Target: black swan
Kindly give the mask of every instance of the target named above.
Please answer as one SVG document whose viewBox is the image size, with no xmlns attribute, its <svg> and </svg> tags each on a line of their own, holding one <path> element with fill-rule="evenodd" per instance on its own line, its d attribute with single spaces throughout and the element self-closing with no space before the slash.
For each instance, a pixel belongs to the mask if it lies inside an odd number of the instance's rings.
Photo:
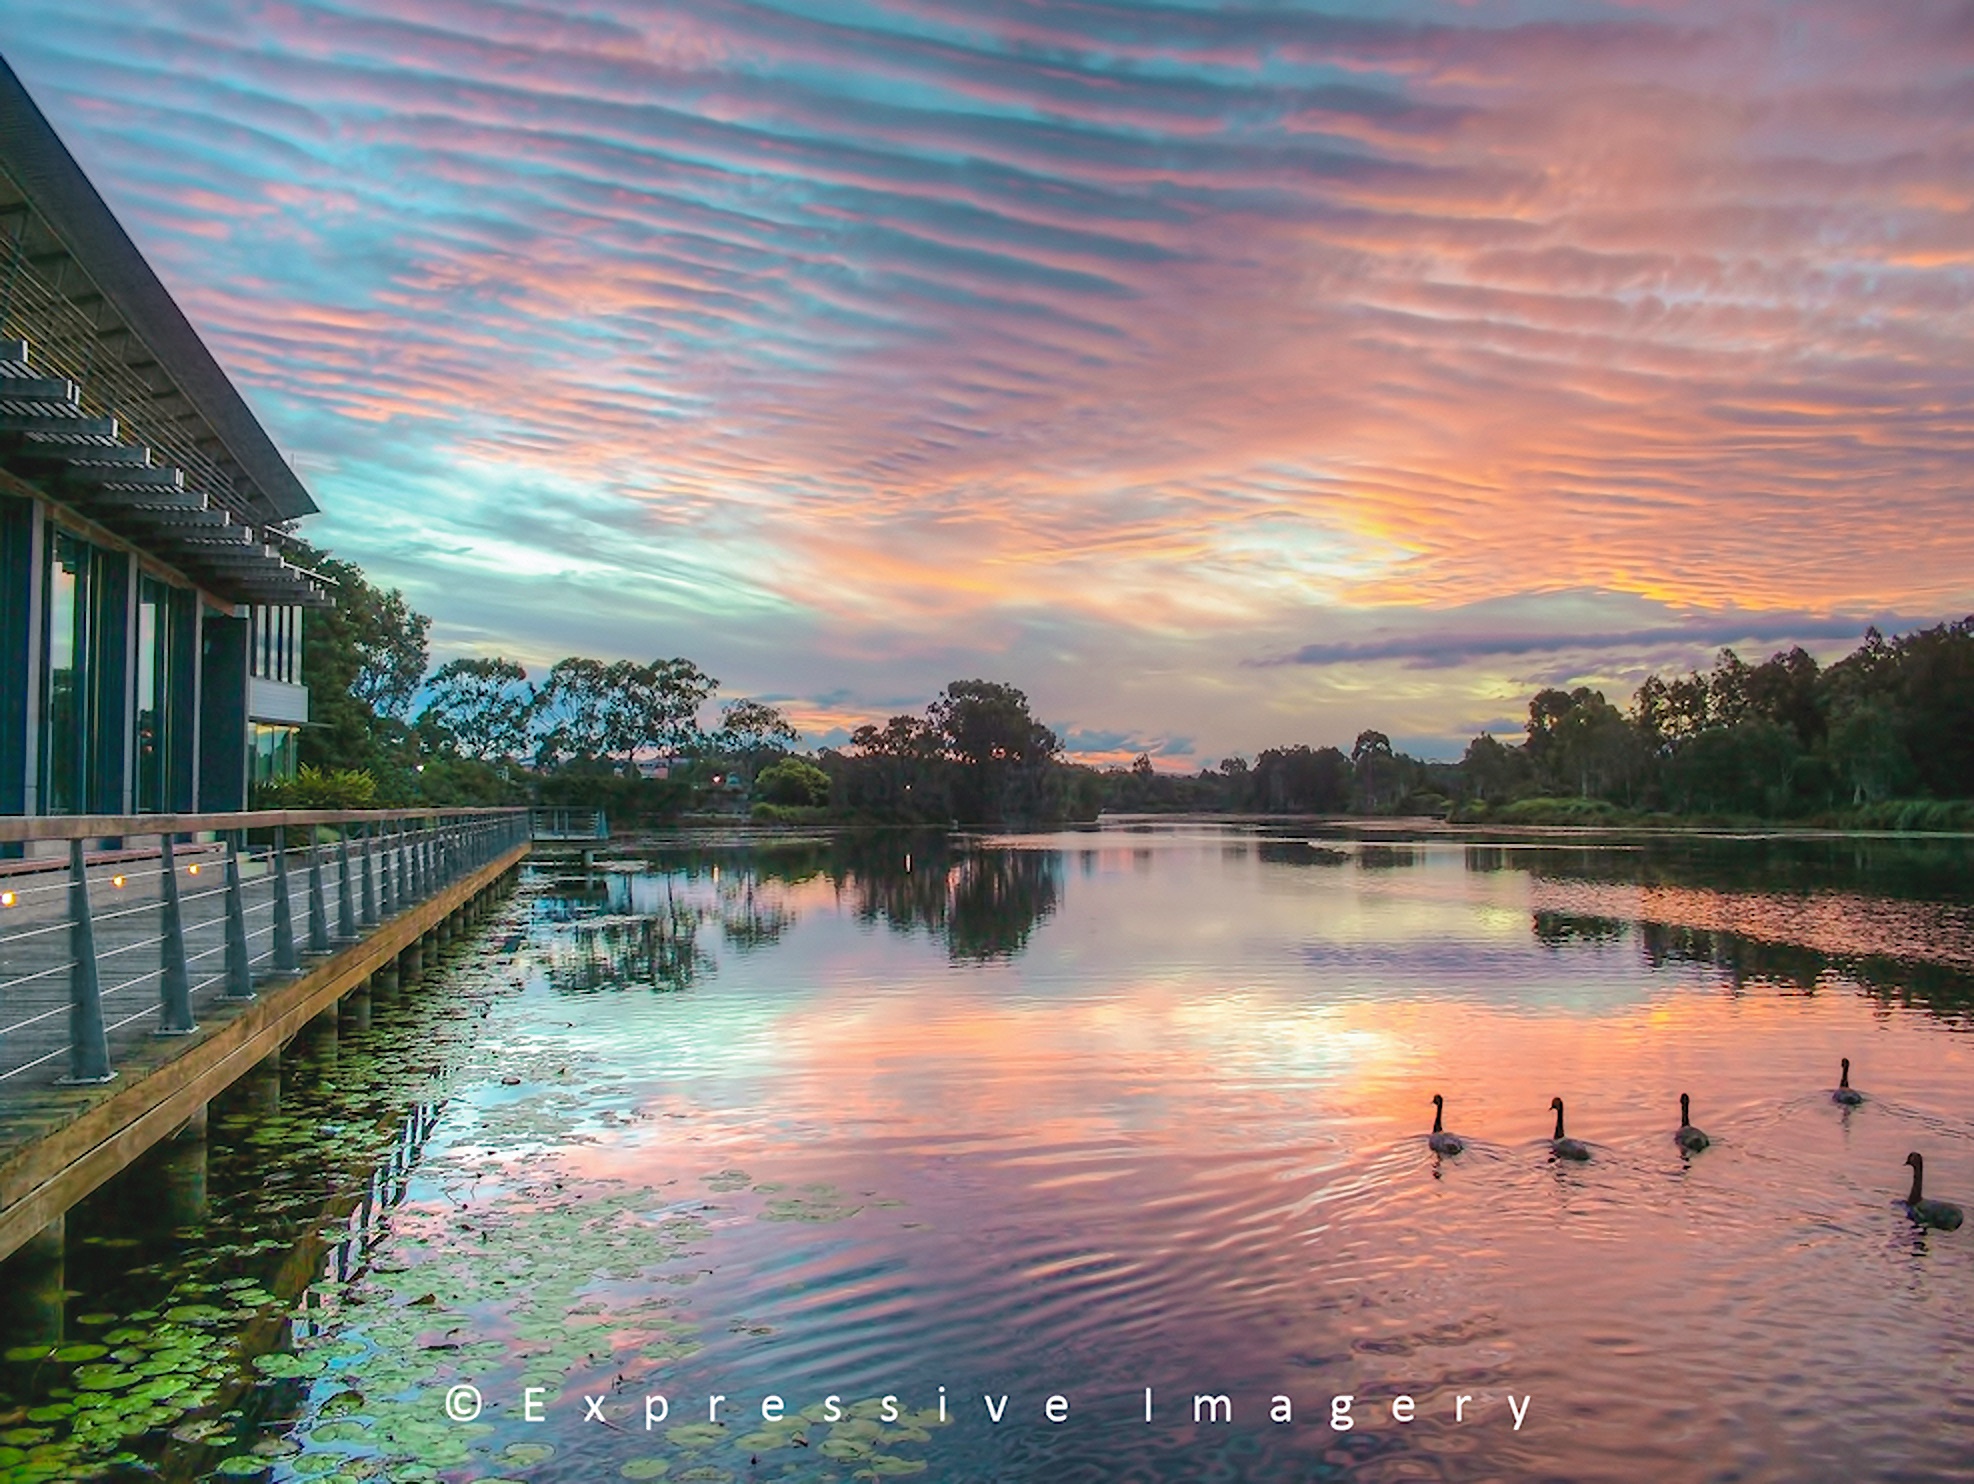
<svg viewBox="0 0 1974 1484">
<path fill-rule="evenodd" d="M 1589 1146 L 1576 1139 L 1565 1137 L 1564 1126 L 1564 1106 L 1560 1097 L 1552 1098 L 1551 1108 L 1556 1112 L 1556 1127 L 1551 1146 L 1555 1157 L 1585 1162 L 1592 1157 Z"/>
<path fill-rule="evenodd" d="M 1860 1105 L 1864 1100 L 1863 1095 L 1850 1087 L 1849 1082 L 1850 1059 L 1842 1058 L 1840 1084 L 1831 1094 L 1833 1102 L 1847 1106 Z"/>
<path fill-rule="evenodd" d="M 1709 1147 L 1710 1139 L 1705 1132 L 1691 1125 L 1690 1118 L 1690 1096 L 1683 1092 L 1680 1097 L 1681 1111 L 1681 1124 L 1674 1136 L 1681 1149 L 1689 1153 L 1696 1153 Z"/>
<path fill-rule="evenodd" d="M 1906 1162 L 1912 1169 L 1913 1175 L 1911 1190 L 1904 1203 L 1910 1217 L 1918 1224 L 1950 1231 L 1959 1228 L 1963 1221 L 1963 1213 L 1960 1207 L 1948 1202 L 1924 1198 L 1922 1191 L 1923 1175 L 1923 1160 L 1920 1154 L 1913 1152 L 1908 1155 Z"/>
<path fill-rule="evenodd" d="M 1464 1144 L 1459 1137 L 1443 1130 L 1443 1095 L 1435 1094 L 1432 1100 L 1435 1105 L 1435 1121 L 1428 1142 L 1434 1152 L 1443 1155 L 1455 1155 L 1463 1152 Z"/>
</svg>

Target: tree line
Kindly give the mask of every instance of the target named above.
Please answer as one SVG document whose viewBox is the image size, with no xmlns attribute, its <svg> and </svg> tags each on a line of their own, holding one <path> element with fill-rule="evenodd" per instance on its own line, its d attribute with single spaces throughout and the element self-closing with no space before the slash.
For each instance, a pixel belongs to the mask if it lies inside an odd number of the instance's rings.
<svg viewBox="0 0 1974 1484">
<path fill-rule="evenodd" d="M 1542 689 L 1530 699 L 1521 737 L 1476 736 L 1458 762 L 1422 760 L 1397 751 L 1386 733 L 1364 729 L 1349 746 L 1285 744 L 1187 775 L 1158 772 L 1147 755 L 1123 769 L 1069 763 L 1058 735 L 1034 717 L 1024 692 L 1002 681 L 954 680 L 922 711 L 859 727 L 844 746 L 798 756 L 803 738 L 779 707 L 751 698 L 724 701 L 713 724 L 701 723 L 720 683 L 687 658 L 605 661 L 572 655 L 535 677 L 512 659 L 472 657 L 429 669 L 429 621 L 396 592 L 375 588 L 355 566 L 317 552 L 311 562 L 338 582 L 337 605 L 304 625 L 303 668 L 316 723 L 302 732 L 301 757 L 315 777 L 365 778 L 376 803 L 593 802 L 644 815 L 684 808 L 713 782 L 768 809 L 853 820 L 1020 825 L 1094 818 L 1102 810 L 1454 816 L 1458 819 L 1593 819 L 1622 813 L 1774 818 L 1842 816 L 1871 823 L 1974 822 L 1954 801 L 1974 800 L 1974 616 L 1889 639 L 1873 628 L 1854 652 L 1825 667 L 1799 647 L 1751 665 L 1728 648 L 1709 670 L 1647 678 L 1622 708 L 1592 687 Z M 659 757 L 674 762 L 666 781 L 642 776 Z"/>
<path fill-rule="evenodd" d="M 413 611 L 401 592 L 373 586 L 356 565 L 313 551 L 304 559 L 337 582 L 335 608 L 312 613 L 303 625 L 302 674 L 311 694 L 312 724 L 300 734 L 301 781 L 259 790 L 263 800 L 336 804 L 489 804 L 534 799 L 551 804 L 617 805 L 619 813 L 663 813 L 688 799 L 701 783 L 738 771 L 749 778 L 800 746 L 800 734 L 777 707 L 752 699 L 727 700 L 710 727 L 699 720 L 720 683 L 689 660 L 665 657 L 645 662 L 566 657 L 534 680 L 522 665 L 501 657 L 459 659 L 430 670 L 429 617 Z M 684 762 L 683 778 L 644 778 L 640 767 L 664 756 Z"/>
<path fill-rule="evenodd" d="M 1105 804 L 1112 808 L 1375 814 L 1432 813 L 1462 818 L 1593 819 L 1619 813 L 1783 819 L 1823 816 L 1889 824 L 1974 822 L 1974 812 L 1956 805 L 1974 798 L 1974 616 L 1889 639 L 1873 627 L 1854 652 L 1825 667 L 1798 646 L 1752 665 L 1727 648 L 1709 670 L 1647 678 L 1623 708 L 1592 687 L 1542 689 L 1530 699 L 1521 738 L 1475 737 L 1457 763 L 1423 761 L 1395 752 L 1385 734 L 1366 730 L 1349 749 L 1287 745 L 1189 776 L 1158 775 L 1147 758 L 1106 776 Z"/>
<path fill-rule="evenodd" d="M 346 804 L 541 802 L 605 807 L 616 817 L 653 817 L 707 801 L 708 790 L 786 817 L 834 816 L 888 822 L 1026 824 L 1095 817 L 1100 790 L 1093 772 L 1064 765 L 1060 737 L 1033 717 L 1025 694 L 1010 685 L 980 680 L 954 681 L 921 713 L 858 729 L 846 747 L 798 757 L 802 736 L 779 707 L 747 697 L 719 703 L 717 724 L 701 723 L 720 683 L 696 664 L 678 656 L 643 662 L 568 656 L 534 678 L 522 664 L 503 657 L 455 659 L 428 673 L 430 619 L 412 610 L 400 591 L 377 589 L 354 565 L 314 552 L 311 564 L 337 581 L 337 605 L 304 624 L 303 671 L 316 723 L 301 734 L 302 780 L 261 790 L 261 802 Z M 664 758 L 666 778 L 646 776 Z"/>
</svg>

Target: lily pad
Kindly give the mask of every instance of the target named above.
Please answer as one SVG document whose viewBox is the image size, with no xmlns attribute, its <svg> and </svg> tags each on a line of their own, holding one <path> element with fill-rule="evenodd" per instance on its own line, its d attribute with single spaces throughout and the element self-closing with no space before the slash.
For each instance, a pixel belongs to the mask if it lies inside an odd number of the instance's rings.
<svg viewBox="0 0 1974 1484">
<path fill-rule="evenodd" d="M 78 1367 L 73 1376 L 74 1384 L 81 1389 L 93 1391 L 108 1391 L 121 1390 L 135 1384 L 139 1379 L 137 1373 L 125 1366 L 108 1364 L 91 1364 Z"/>
<path fill-rule="evenodd" d="M 667 1460 L 651 1458 L 630 1461 L 623 1465 L 619 1471 L 623 1478 L 634 1480 L 646 1480 L 658 1478 L 668 1472 L 670 1465 Z"/>
<path fill-rule="evenodd" d="M 255 1357 L 254 1368 L 271 1379 L 311 1378 L 322 1374 L 328 1363 L 318 1355 L 295 1355 L 282 1352 L 276 1352 Z"/>
<path fill-rule="evenodd" d="M 705 1423 L 686 1424 L 668 1429 L 666 1433 L 666 1439 L 676 1446 L 691 1451 L 697 1451 L 714 1445 L 724 1440 L 728 1435 L 727 1429 L 711 1422 Z"/>
</svg>

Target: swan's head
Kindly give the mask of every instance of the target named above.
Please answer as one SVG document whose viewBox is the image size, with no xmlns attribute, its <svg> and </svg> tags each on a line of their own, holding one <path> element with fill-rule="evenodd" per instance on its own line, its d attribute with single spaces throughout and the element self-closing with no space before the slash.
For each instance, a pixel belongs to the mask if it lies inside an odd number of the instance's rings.
<svg viewBox="0 0 1974 1484">
<path fill-rule="evenodd" d="M 1432 1100 L 1437 1107 L 1443 1107 L 1443 1096 L 1437 1093 L 1433 1095 Z"/>
<path fill-rule="evenodd" d="M 1841 1058 L 1841 1067 L 1843 1072 L 1847 1074 L 1851 1064 L 1849 1058 Z"/>
<path fill-rule="evenodd" d="M 1916 1152 L 1911 1152 L 1906 1158 L 1905 1163 L 1916 1170 L 1922 1169 L 1923 1165 L 1922 1156 Z"/>
<path fill-rule="evenodd" d="M 1683 1092 L 1680 1096 L 1680 1101 L 1683 1119 L 1687 1115 L 1690 1110 L 1690 1095 Z"/>
<path fill-rule="evenodd" d="M 1563 1103 L 1560 1097 L 1553 1097 L 1550 1106 L 1551 1109 L 1559 1112 L 1563 1110 Z"/>
</svg>

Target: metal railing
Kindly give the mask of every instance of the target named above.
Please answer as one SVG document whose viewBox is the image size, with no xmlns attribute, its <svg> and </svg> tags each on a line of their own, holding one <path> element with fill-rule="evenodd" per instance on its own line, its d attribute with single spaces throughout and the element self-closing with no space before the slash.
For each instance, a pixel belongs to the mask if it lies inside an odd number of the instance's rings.
<svg viewBox="0 0 1974 1484">
<path fill-rule="evenodd" d="M 510 810 L 285 811 L 173 816 L 0 818 L 0 842 L 65 843 L 67 853 L 0 862 L 0 1093 L 37 1083 L 94 1084 L 115 1077 L 113 1053 L 149 1036 L 190 1036 L 203 1006 L 252 1000 L 262 982 L 295 978 L 313 959 L 331 954 L 530 839 L 528 811 Z"/>
<path fill-rule="evenodd" d="M 609 828 L 605 813 L 601 809 L 537 808 L 531 811 L 530 825 L 532 838 L 539 841 L 573 841 L 609 839 Z"/>
</svg>

